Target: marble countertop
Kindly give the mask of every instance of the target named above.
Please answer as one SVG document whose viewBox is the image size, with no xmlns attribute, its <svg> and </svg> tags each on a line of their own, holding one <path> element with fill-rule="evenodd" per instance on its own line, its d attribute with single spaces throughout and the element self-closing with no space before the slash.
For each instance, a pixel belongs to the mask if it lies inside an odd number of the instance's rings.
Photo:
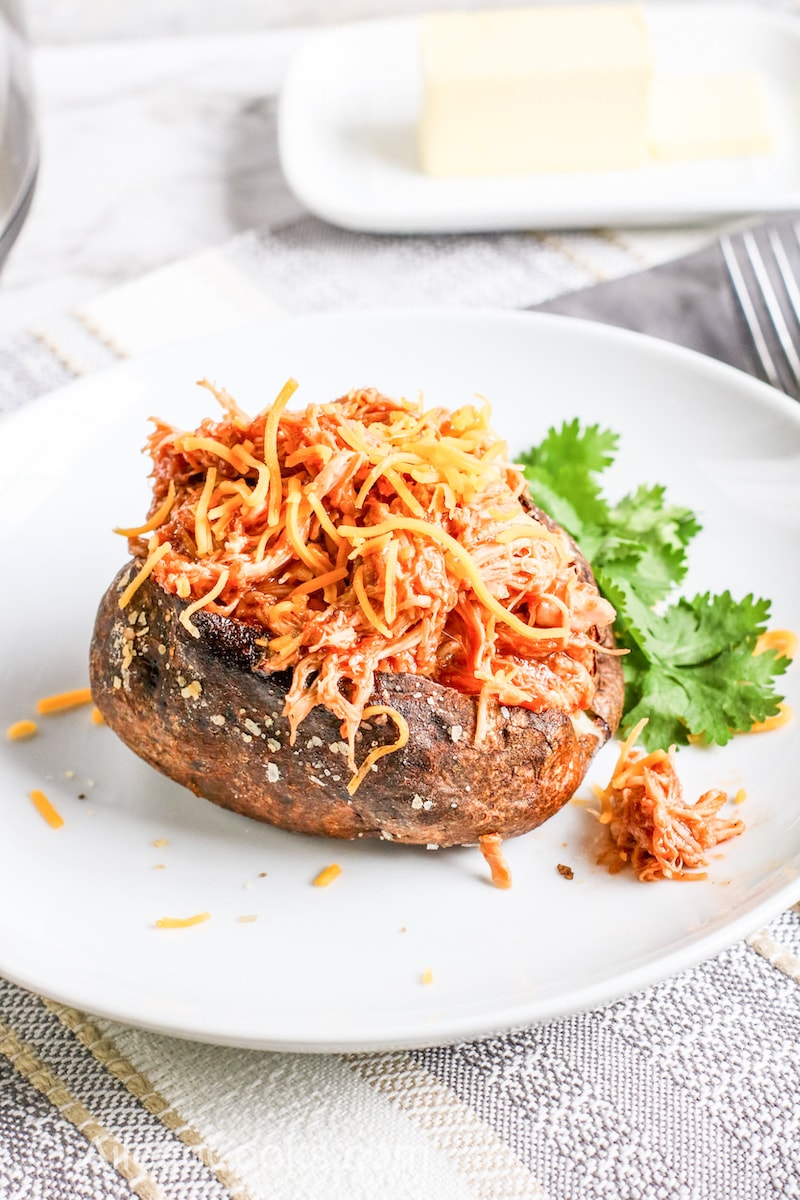
<svg viewBox="0 0 800 1200">
<path fill-rule="evenodd" d="M 304 34 L 289 30 L 268 33 L 46 47 L 33 50 L 41 143 L 40 174 L 30 214 L 0 278 L 0 330 L 29 324 L 44 313 L 72 306 L 124 280 L 223 241 L 243 230 L 264 228 L 296 215 L 299 208 L 283 181 L 277 158 L 275 123 L 277 94 L 289 55 Z"/>
<path fill-rule="evenodd" d="M 241 231 L 267 229 L 301 211 L 284 183 L 278 163 L 275 127 L 277 96 L 290 53 L 321 24 L 423 11 L 429 0 L 241 0 L 230 0 L 222 7 L 214 0 L 150 0 L 124 7 L 87 0 L 21 0 L 30 36 L 38 102 L 42 165 L 30 215 L 0 277 L 0 331 L 31 324 L 44 313 L 73 306 L 115 284 L 225 240 Z M 455 6 L 459 0 L 442 0 L 440 7 Z M 486 6 L 497 6 L 505 0 L 486 0 Z"/>
<path fill-rule="evenodd" d="M 49 0 L 32 0 L 29 12 L 41 142 L 41 171 L 29 217 L 0 277 L 0 332 L 33 325 L 44 315 L 74 307 L 117 284 L 251 230 L 267 231 L 302 212 L 284 181 L 278 161 L 276 126 L 277 96 L 290 55 L 310 33 L 315 22 L 425 8 L 424 0 L 338 0 L 334 6 L 306 0 L 296 7 L 268 0 L 260 7 L 247 0 L 232 0 L 227 19 L 235 31 L 195 34 L 189 28 L 213 29 L 218 6 L 200 2 L 192 25 L 181 0 L 165 4 L 159 16 L 145 3 L 137 26 L 126 17 L 113 24 L 106 5 L 67 3 L 76 19 L 68 28 L 62 7 Z M 668 230 L 657 233 L 664 246 L 641 261 L 670 257 L 702 241 L 702 234 Z M 785 9 L 796 7 L 796 0 L 762 0 Z M 116 29 L 115 40 L 97 41 Z M 306 25 L 288 26 L 289 16 Z"/>
</svg>

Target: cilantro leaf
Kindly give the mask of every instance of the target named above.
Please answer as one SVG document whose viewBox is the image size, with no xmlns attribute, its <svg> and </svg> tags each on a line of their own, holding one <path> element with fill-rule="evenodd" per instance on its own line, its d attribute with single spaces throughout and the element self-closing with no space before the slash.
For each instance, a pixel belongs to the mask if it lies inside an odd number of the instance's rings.
<svg viewBox="0 0 800 1200">
<path fill-rule="evenodd" d="M 688 743 L 688 732 L 685 722 L 687 695 L 680 681 L 661 668 L 627 657 L 622 661 L 626 688 L 626 706 L 619 732 L 626 735 L 643 717 L 648 719 L 638 740 L 649 750 Z"/>
<path fill-rule="evenodd" d="M 539 446 L 522 455 L 520 459 L 533 496 L 552 517 L 577 537 L 576 528 L 604 521 L 608 520 L 608 503 L 602 498 L 600 486 L 595 477 L 612 463 L 618 440 L 617 435 L 596 425 L 582 428 L 578 419 L 563 424 L 559 429 L 551 428 Z M 553 509 L 553 505 L 562 511 L 565 503 L 572 511 L 564 523 Z"/>
<path fill-rule="evenodd" d="M 593 564 L 593 570 L 598 587 L 616 610 L 617 616 L 614 626 L 615 637 L 620 645 L 630 651 L 635 648 L 647 659 L 653 657 L 655 646 L 651 628 L 655 615 L 651 607 L 638 594 L 635 583 L 615 573 L 613 563 L 609 566 Z"/>
<path fill-rule="evenodd" d="M 686 546 L 701 528 L 692 510 L 665 503 L 665 488 L 659 485 L 648 487 L 643 485 L 622 499 L 610 510 L 609 527 L 612 534 L 638 546 L 638 554 L 635 566 L 641 594 L 648 596 L 651 603 L 667 596 L 673 586 L 684 579 L 687 568 Z"/>
<path fill-rule="evenodd" d="M 582 428 L 577 419 L 550 430 L 541 444 L 520 457 L 533 499 L 572 535 L 591 564 L 600 590 L 616 609 L 615 637 L 627 654 L 622 661 L 625 684 L 625 708 L 621 729 L 626 733 L 643 717 L 649 718 L 641 739 L 648 749 L 687 742 L 692 735 L 720 744 L 779 711 L 774 679 L 785 671 L 789 660 L 773 651 L 755 654 L 756 642 L 769 617 L 769 601 L 749 595 L 737 601 L 726 591 L 718 595 L 705 593 L 664 606 L 664 601 L 687 574 L 687 546 L 701 528 L 693 511 L 668 502 L 662 485 L 642 485 L 612 505 L 603 497 L 599 476 L 613 463 L 618 436 L 595 425 Z"/>
<path fill-rule="evenodd" d="M 697 666 L 712 659 L 731 647 L 740 645 L 752 654 L 758 635 L 764 631 L 769 613 L 769 602 L 763 599 L 755 600 L 752 594 L 738 602 L 726 591 L 718 595 L 704 594 L 695 596 L 691 601 L 683 598 L 665 610 L 660 617 L 652 616 L 650 626 L 650 652 L 652 657 L 672 663 L 677 667 Z"/>
<path fill-rule="evenodd" d="M 643 609 L 638 600 L 615 588 L 618 604 L 630 623 L 631 609 L 636 613 L 640 625 L 622 624 L 617 641 L 631 653 L 622 661 L 627 693 L 622 729 L 628 732 L 644 715 L 649 718 L 641 739 L 646 748 L 687 743 L 691 736 L 703 736 L 708 743 L 726 744 L 733 735 L 778 712 L 780 697 L 775 693 L 774 678 L 786 670 L 789 660 L 772 650 L 755 654 L 755 644 L 769 616 L 769 602 L 749 595 L 737 603 L 727 591 L 719 595 L 701 594 L 690 600 L 681 598 L 659 615 Z"/>
</svg>

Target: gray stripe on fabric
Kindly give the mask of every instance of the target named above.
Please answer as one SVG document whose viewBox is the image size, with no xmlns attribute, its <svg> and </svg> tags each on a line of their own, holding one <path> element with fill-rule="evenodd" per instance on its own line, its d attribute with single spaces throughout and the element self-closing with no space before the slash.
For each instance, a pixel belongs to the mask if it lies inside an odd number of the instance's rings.
<svg viewBox="0 0 800 1200">
<path fill-rule="evenodd" d="M 3 1200 L 100 1200 L 131 1200 L 132 1194 L 127 1184 L 89 1144 L 79 1131 L 57 1111 L 55 1107 L 17 1072 L 8 1060 L 0 1055 L 0 1194 Z"/>
<path fill-rule="evenodd" d="M 168 1192 L 171 1200 L 229 1200 L 231 1193 L 194 1151 L 156 1116 L 150 1113 L 73 1035 L 54 1013 L 48 1010 L 40 999 L 0 979 L 0 1018 L 13 1028 L 19 1037 L 30 1045 L 78 1099 L 86 1105 L 109 1132 L 118 1138 Z"/>
<path fill-rule="evenodd" d="M 269 290 L 287 313 L 312 313 L 344 308 L 437 306 L 521 308 L 597 281 L 595 272 L 581 257 L 566 252 L 563 239 L 526 233 L 493 234 L 479 237 L 450 235 L 426 236 L 374 236 L 348 232 L 306 216 L 274 228 L 268 236 L 244 235 L 228 248 L 229 258 L 262 288 L 268 280 Z"/>
<path fill-rule="evenodd" d="M 748 1200 L 785 1200 L 800 1196 L 797 1149 L 800 1144 L 800 1107 L 797 1103 L 797 1080 L 800 1075 L 800 993 L 796 984 L 742 944 L 690 972 L 603 1009 L 482 1042 L 416 1052 L 415 1057 L 493 1125 L 549 1193 L 588 1200 L 639 1200 L 646 1197 L 683 1200 L 746 1196 Z"/>
<path fill-rule="evenodd" d="M 53 350 L 46 347 L 34 333 L 20 331 L 0 336 L 0 414 L 12 411 L 30 401 L 70 382 L 75 378 L 75 373 L 69 369 Z"/>
<path fill-rule="evenodd" d="M 29 1044 L 22 1040 L 11 1026 L 0 1022 L 0 1053 L 20 1076 L 24 1079 L 54 1107 L 60 1115 L 76 1129 L 128 1185 L 131 1192 L 140 1200 L 167 1200 L 161 1188 L 124 1145 L 99 1122 L 92 1111 L 71 1093 L 69 1089 Z"/>
<path fill-rule="evenodd" d="M 153 1083 L 134 1066 L 119 1050 L 109 1033 L 103 1034 L 93 1020 L 77 1010 L 43 998 L 42 1002 L 65 1027 L 139 1103 L 177 1138 L 206 1166 L 211 1170 L 230 1200 L 252 1200 L 250 1193 L 228 1164 L 195 1127 L 190 1124 L 169 1100 L 154 1088 Z"/>
</svg>

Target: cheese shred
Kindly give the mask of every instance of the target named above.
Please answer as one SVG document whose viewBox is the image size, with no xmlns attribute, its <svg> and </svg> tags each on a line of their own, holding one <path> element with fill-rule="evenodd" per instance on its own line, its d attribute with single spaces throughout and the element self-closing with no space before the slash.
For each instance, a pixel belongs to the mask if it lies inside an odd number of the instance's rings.
<svg viewBox="0 0 800 1200">
<path fill-rule="evenodd" d="M 185 918 L 164 917 L 157 919 L 154 923 L 155 928 L 160 929 L 175 929 L 191 927 L 208 921 L 212 915 L 208 912 L 201 912 Z"/>
<path fill-rule="evenodd" d="M 38 731 L 38 727 L 35 721 L 27 719 L 22 719 L 9 726 L 6 732 L 9 740 L 16 741 L 25 740 L 35 735 Z"/>
<path fill-rule="evenodd" d="M 320 887 L 327 887 L 337 878 L 342 874 L 342 869 L 336 862 L 326 867 L 317 875 L 313 881 L 313 886 Z"/>
<path fill-rule="evenodd" d="M 282 482 L 277 443 L 278 428 L 281 415 L 298 386 L 297 381 L 289 379 L 270 408 L 266 420 L 264 430 L 264 460 L 269 472 L 269 496 L 268 521 L 273 526 L 278 520 L 281 504 Z"/>
<path fill-rule="evenodd" d="M 192 622 L 191 617 L 199 610 L 205 608 L 221 594 L 228 580 L 229 571 L 226 567 L 220 574 L 214 586 L 205 594 L 182 610 L 179 618 L 181 623 L 193 637 L 200 638 L 200 632 Z"/>
<path fill-rule="evenodd" d="M 223 389 L 205 383 L 225 412 L 186 433 L 157 420 L 148 444 L 153 463 L 153 513 L 145 524 L 129 531 L 138 569 L 118 600 L 125 609 L 147 577 L 183 602 L 180 623 L 194 639 L 201 635 L 193 616 L 206 608 L 256 629 L 263 652 L 259 670 L 292 672 L 284 707 L 293 743 L 304 718 L 319 705 L 335 717 L 347 746 L 351 796 L 383 756 L 401 750 L 409 737 L 405 716 L 393 708 L 370 705 L 378 673 L 419 675 L 477 698 L 476 746 L 488 735 L 499 705 L 523 705 L 535 712 L 556 708 L 571 716 L 592 706 L 600 631 L 613 620 L 614 611 L 578 569 L 573 545 L 565 535 L 541 522 L 525 498 L 524 476 L 509 464 L 507 446 L 491 429 L 488 404 L 468 404 L 453 411 L 390 398 L 374 389 L 358 389 L 332 402 L 293 411 L 288 405 L 298 385 L 290 378 L 273 403 L 251 419 Z M 394 743 L 371 747 L 356 767 L 356 739 L 366 714 L 387 716 L 399 731 Z M 149 533 L 146 555 L 140 538 Z"/>
<path fill-rule="evenodd" d="M 398 739 L 393 743 L 375 747 L 369 752 L 361 766 L 347 785 L 347 790 L 350 795 L 354 795 L 368 773 L 379 759 L 384 756 L 399 751 L 408 743 L 410 733 L 408 724 L 404 717 L 395 709 L 389 706 L 381 705 L 366 707 L 362 714 L 362 720 L 375 716 L 385 714 L 395 722 L 398 730 Z"/>
<path fill-rule="evenodd" d="M 772 629 L 766 631 L 758 638 L 755 649 L 756 654 L 772 649 L 782 656 L 792 659 L 797 656 L 798 648 L 798 636 L 793 631 L 786 629 Z"/>
<path fill-rule="evenodd" d="M 512 878 L 510 869 L 501 849 L 502 843 L 500 835 L 495 833 L 490 833 L 479 836 L 479 848 L 490 869 L 492 882 L 495 887 L 502 889 L 509 889 L 512 885 Z"/>
<path fill-rule="evenodd" d="M 38 714 L 47 715 L 91 703 L 92 699 L 91 691 L 88 687 L 63 692 L 41 698 L 37 702 L 36 707 Z"/>
<path fill-rule="evenodd" d="M 483 605 L 501 621 L 507 624 L 521 637 L 532 640 L 549 639 L 556 637 L 567 639 L 571 633 L 568 627 L 544 628 L 532 627 L 504 608 L 488 589 L 472 557 L 452 536 L 439 527 L 417 518 L 393 517 L 388 520 L 368 529 L 343 525 L 339 527 L 339 533 L 353 540 L 360 554 L 370 545 L 370 541 L 384 534 L 404 530 L 416 533 L 423 538 L 429 538 L 440 543 L 462 566 L 476 596 Z"/>
<path fill-rule="evenodd" d="M 127 586 L 119 598 L 118 603 L 120 609 L 126 608 L 140 586 L 150 575 L 158 563 L 168 555 L 172 548 L 170 542 L 165 542 L 156 547 L 148 556 L 140 570 Z"/>
<path fill-rule="evenodd" d="M 64 819 L 54 807 L 46 795 L 40 789 L 34 789 L 29 794 L 30 799 L 39 813 L 51 828 L 56 829 L 61 828 L 64 824 Z"/>
<path fill-rule="evenodd" d="M 129 528 L 116 527 L 112 532 L 129 538 L 136 537 L 155 530 L 161 526 L 169 515 L 175 500 L 176 492 L 174 481 L 170 480 L 167 495 L 163 502 L 156 510 L 147 522 L 137 527 Z"/>
<path fill-rule="evenodd" d="M 752 725 L 748 731 L 750 733 L 758 733 L 767 732 L 784 726 L 792 720 L 794 714 L 790 705 L 784 702 L 780 702 L 778 713 Z"/>
</svg>

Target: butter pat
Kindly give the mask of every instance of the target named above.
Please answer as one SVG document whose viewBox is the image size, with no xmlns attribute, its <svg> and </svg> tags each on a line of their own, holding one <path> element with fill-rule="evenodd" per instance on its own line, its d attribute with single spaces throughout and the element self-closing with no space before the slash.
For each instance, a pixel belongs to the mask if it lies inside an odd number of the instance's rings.
<svg viewBox="0 0 800 1200">
<path fill-rule="evenodd" d="M 515 175 L 529 173 L 636 168 L 646 163 L 653 57 L 644 14 L 638 4 L 553 6 L 488 12 L 430 14 L 421 19 L 421 51 L 423 78 L 423 109 L 419 129 L 419 151 L 423 171 L 439 177 Z"/>
<path fill-rule="evenodd" d="M 743 156 L 768 153 L 774 148 L 769 129 L 766 105 L 760 78 L 754 72 L 743 71 L 714 75 L 657 78 L 653 90 L 651 130 L 651 149 L 653 159 L 670 162 Z"/>
</svg>

